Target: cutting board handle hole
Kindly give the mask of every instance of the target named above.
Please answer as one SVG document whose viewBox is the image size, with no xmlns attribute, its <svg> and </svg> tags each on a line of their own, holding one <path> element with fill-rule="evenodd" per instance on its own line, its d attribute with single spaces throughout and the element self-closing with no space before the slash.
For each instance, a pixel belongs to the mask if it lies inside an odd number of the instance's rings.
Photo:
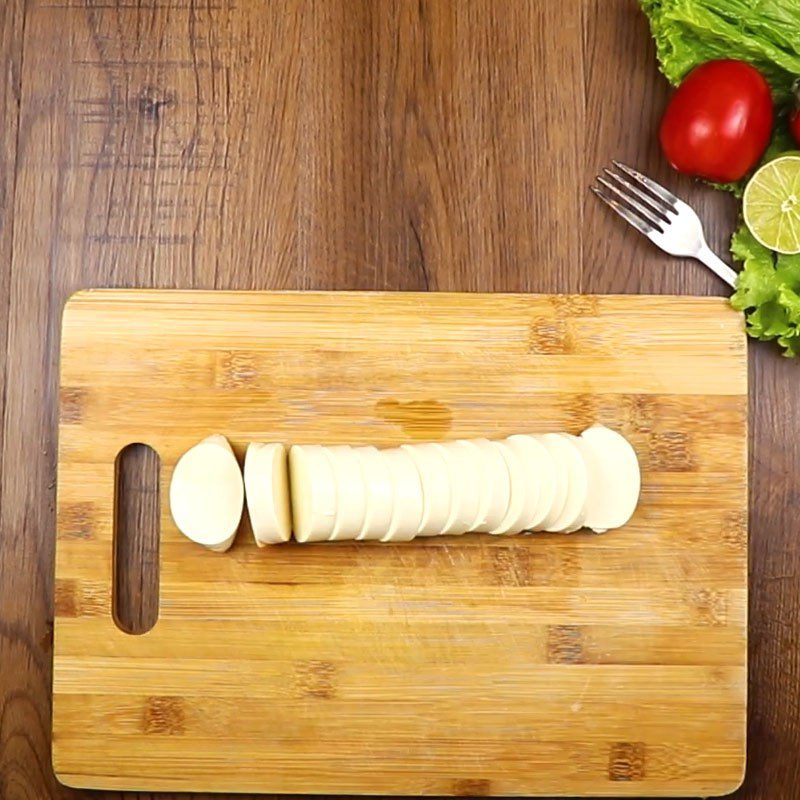
<svg viewBox="0 0 800 800">
<path fill-rule="evenodd" d="M 146 633 L 154 626 L 158 618 L 159 603 L 160 477 L 160 458 L 154 449 L 146 444 L 134 443 L 123 448 L 117 456 L 115 470 L 114 553 L 112 613 L 116 624 L 125 633 L 136 635 Z"/>
</svg>

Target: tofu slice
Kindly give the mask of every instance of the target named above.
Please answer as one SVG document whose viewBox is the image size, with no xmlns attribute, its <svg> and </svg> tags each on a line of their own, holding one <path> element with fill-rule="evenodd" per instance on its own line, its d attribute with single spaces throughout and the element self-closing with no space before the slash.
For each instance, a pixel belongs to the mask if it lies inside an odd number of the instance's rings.
<svg viewBox="0 0 800 800">
<path fill-rule="evenodd" d="M 474 473 L 473 485 L 476 498 L 476 515 L 468 530 L 477 531 L 479 527 L 486 524 L 489 516 L 493 498 L 491 491 L 487 491 L 487 484 L 492 484 L 487 471 L 489 460 L 485 455 L 483 450 L 476 440 L 459 440 L 453 444 L 460 445 L 467 461 L 470 465 L 470 471 Z M 498 523 L 502 518 L 503 514 L 498 514 Z"/>
<path fill-rule="evenodd" d="M 394 488 L 388 462 L 374 446 L 366 446 L 353 449 L 360 464 L 366 483 L 366 511 L 364 521 L 358 536 L 358 540 L 380 540 L 388 533 L 392 517 L 394 501 Z"/>
<path fill-rule="evenodd" d="M 523 529 L 524 519 L 527 512 L 527 485 L 524 466 L 513 448 L 503 439 L 492 443 L 500 450 L 502 456 L 506 463 L 510 479 L 510 500 L 506 515 L 496 528 L 489 531 L 492 535 L 512 535 L 520 533 Z"/>
<path fill-rule="evenodd" d="M 418 536 L 434 536 L 443 533 L 450 517 L 452 498 L 449 468 L 441 447 L 433 443 L 401 445 L 401 449 L 410 455 L 418 471 L 423 493 L 423 512 L 418 531 Z"/>
<path fill-rule="evenodd" d="M 475 439 L 470 441 L 480 451 L 483 464 L 482 474 L 483 482 L 479 516 L 473 528 L 474 532 L 490 532 L 497 528 L 504 519 L 510 506 L 511 484 L 511 478 L 508 466 L 497 443 L 486 439 Z"/>
<path fill-rule="evenodd" d="M 293 519 L 293 526 L 295 537 L 298 542 L 316 542 L 329 540 L 333 533 L 337 511 L 337 490 L 332 461 L 325 448 L 319 445 L 294 445 L 290 448 L 289 457 L 290 491 Z"/>
<path fill-rule="evenodd" d="M 451 515 L 443 532 L 458 535 L 474 530 L 479 519 L 483 520 L 481 504 L 484 499 L 483 486 L 483 460 L 480 449 L 468 440 L 457 440 L 441 444 L 450 473 L 451 495 Z M 488 494 L 484 502 L 488 504 Z"/>
<path fill-rule="evenodd" d="M 583 526 L 587 504 L 588 488 L 588 472 L 587 465 L 577 438 L 566 433 L 546 434 L 561 438 L 568 446 L 561 451 L 567 471 L 567 488 L 565 504 L 559 516 L 545 530 L 552 532 L 572 532 Z"/>
<path fill-rule="evenodd" d="M 393 492 L 393 504 L 392 515 L 387 533 L 380 541 L 385 542 L 398 542 L 409 541 L 415 538 L 418 532 L 423 515 L 423 492 L 419 472 L 412 457 L 407 450 L 401 447 L 381 451 L 381 455 L 385 458 L 392 478 Z"/>
<path fill-rule="evenodd" d="M 291 514 L 289 500 L 288 469 L 286 448 L 281 443 L 264 443 L 252 442 L 247 447 L 244 464 L 244 482 L 247 508 L 255 541 L 259 547 L 288 541 L 291 536 Z"/>
<path fill-rule="evenodd" d="M 535 531 L 552 509 L 556 489 L 555 482 L 555 465 L 549 451 L 532 435 L 519 434 L 508 437 L 506 442 L 515 452 L 523 466 L 526 482 L 526 505 L 523 520 L 523 531 Z"/>
<path fill-rule="evenodd" d="M 339 445 L 326 448 L 326 452 L 332 463 L 336 488 L 336 517 L 330 541 L 354 540 L 358 537 L 362 529 L 366 515 L 367 498 L 366 483 L 360 460 L 356 456 L 354 448 L 348 445 Z"/>
<path fill-rule="evenodd" d="M 604 426 L 595 425 L 583 432 L 579 438 L 589 466 L 590 481 L 584 525 L 599 533 L 626 525 L 637 508 L 641 487 L 641 474 L 638 459 L 632 446 L 621 434 Z"/>
<path fill-rule="evenodd" d="M 171 515 L 178 529 L 189 539 L 210 549 L 222 552 L 231 546 L 240 523 L 244 504 L 244 484 L 241 470 L 228 440 L 224 436 L 216 434 L 208 437 L 185 452 L 177 462 L 172 474 L 169 493 Z"/>
<path fill-rule="evenodd" d="M 569 464 L 570 454 L 568 450 L 571 445 L 557 434 L 551 433 L 540 435 L 535 437 L 549 453 L 553 464 L 554 488 L 553 498 L 550 509 L 542 520 L 533 530 L 539 531 L 549 530 L 561 516 L 565 507 L 569 485 Z"/>
</svg>

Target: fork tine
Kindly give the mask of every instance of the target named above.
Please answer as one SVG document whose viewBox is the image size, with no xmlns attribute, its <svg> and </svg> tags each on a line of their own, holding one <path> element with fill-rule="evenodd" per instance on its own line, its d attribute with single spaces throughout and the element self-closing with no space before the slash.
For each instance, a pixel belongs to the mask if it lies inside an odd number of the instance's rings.
<svg viewBox="0 0 800 800">
<path fill-rule="evenodd" d="M 675 209 L 671 206 L 665 205 L 662 201 L 643 191 L 636 185 L 605 167 L 603 171 L 609 178 L 643 201 L 646 208 L 651 215 L 658 215 L 664 222 L 669 223 L 668 213 L 675 213 Z"/>
<path fill-rule="evenodd" d="M 624 172 L 630 177 L 638 181 L 647 188 L 651 192 L 673 208 L 677 205 L 679 199 L 659 184 L 633 168 L 615 160 L 611 162 L 620 170 Z"/>
<path fill-rule="evenodd" d="M 645 235 L 652 233 L 655 229 L 632 212 L 612 198 L 608 197 L 596 187 L 592 186 L 591 191 L 618 214 L 641 233 Z"/>
<path fill-rule="evenodd" d="M 619 188 L 610 182 L 599 176 L 597 176 L 597 182 L 629 205 L 653 228 L 663 233 L 663 222 L 659 220 L 655 212 L 646 207 L 634 198 L 628 195 Z"/>
</svg>

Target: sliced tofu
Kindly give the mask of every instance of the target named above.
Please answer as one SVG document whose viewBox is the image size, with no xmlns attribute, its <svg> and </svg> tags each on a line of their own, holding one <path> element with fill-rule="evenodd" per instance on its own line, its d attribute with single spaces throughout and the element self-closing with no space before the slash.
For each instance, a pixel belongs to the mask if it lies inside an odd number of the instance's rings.
<svg viewBox="0 0 800 800">
<path fill-rule="evenodd" d="M 537 439 L 549 453 L 553 464 L 554 488 L 553 499 L 549 510 L 541 522 L 533 529 L 538 531 L 550 530 L 555 522 L 561 517 L 566 504 L 569 481 L 570 444 L 562 437 L 557 434 L 552 433 L 535 436 Z"/>
<path fill-rule="evenodd" d="M 493 492 L 486 489 L 490 482 L 487 471 L 489 460 L 485 455 L 481 446 L 474 440 L 460 440 L 454 444 L 461 445 L 467 461 L 471 465 L 470 470 L 474 473 L 473 484 L 477 499 L 476 504 L 476 516 L 469 528 L 470 532 L 477 531 L 480 526 L 487 524 L 493 499 Z M 498 523 L 504 514 L 498 514 Z"/>
<path fill-rule="evenodd" d="M 440 445 L 431 443 L 401 445 L 401 449 L 411 457 L 418 471 L 423 493 L 423 512 L 418 531 L 418 536 L 434 536 L 443 533 L 450 517 L 452 497 L 449 469 Z"/>
<path fill-rule="evenodd" d="M 289 499 L 287 455 L 285 445 L 278 443 L 262 443 L 252 442 L 247 447 L 244 464 L 244 483 L 248 513 L 255 540 L 259 547 L 288 541 L 291 536 L 291 515 Z"/>
<path fill-rule="evenodd" d="M 587 465 L 576 437 L 563 433 L 544 435 L 558 437 L 569 445 L 560 451 L 567 473 L 566 484 L 567 488 L 565 504 L 560 514 L 545 530 L 553 532 L 571 532 L 582 527 L 585 516 L 588 492 L 588 474 Z"/>
<path fill-rule="evenodd" d="M 637 456 L 631 444 L 619 433 L 601 425 L 595 425 L 583 432 L 579 438 L 589 467 L 590 483 L 584 525 L 599 533 L 626 525 L 637 507 L 641 486 L 641 474 Z"/>
<path fill-rule="evenodd" d="M 450 473 L 451 493 L 451 515 L 444 532 L 459 535 L 473 530 L 480 520 L 484 519 L 485 511 L 481 508 L 484 495 L 482 491 L 483 481 L 483 460 L 480 449 L 468 440 L 457 440 L 441 444 Z"/>
<path fill-rule="evenodd" d="M 412 457 L 406 449 L 398 448 L 380 451 L 387 463 L 392 479 L 394 502 L 388 531 L 381 541 L 386 542 L 395 542 L 410 541 L 416 537 L 423 515 L 423 495 L 422 486 L 418 470 Z"/>
<path fill-rule="evenodd" d="M 358 536 L 358 540 L 379 540 L 388 534 L 393 513 L 394 493 L 392 478 L 387 459 L 373 446 L 355 448 L 355 454 L 359 461 L 366 483 L 366 512 L 363 524 Z"/>
<path fill-rule="evenodd" d="M 337 512 L 337 490 L 332 461 L 325 448 L 319 445 L 293 445 L 289 453 L 290 495 L 292 507 L 294 535 L 298 542 L 316 542 L 329 540 L 333 533 Z"/>
<path fill-rule="evenodd" d="M 556 492 L 555 479 L 555 467 L 552 455 L 537 438 L 531 435 L 520 434 L 511 436 L 505 441 L 513 449 L 523 466 L 526 482 L 526 504 L 523 519 L 523 531 L 535 531 L 551 510 Z"/>
<path fill-rule="evenodd" d="M 367 494 L 365 477 L 361 467 L 361 463 L 352 447 L 348 445 L 337 445 L 325 449 L 332 462 L 337 493 L 336 518 L 330 541 L 354 540 L 360 535 L 366 515 Z"/>
<path fill-rule="evenodd" d="M 495 530 L 505 518 L 510 506 L 511 480 L 508 465 L 496 443 L 486 439 L 475 439 L 470 441 L 480 451 L 483 463 L 483 481 L 479 517 L 473 529 L 476 532 L 489 532 Z"/>
<path fill-rule="evenodd" d="M 505 516 L 498 526 L 488 532 L 495 535 L 512 535 L 520 533 L 523 529 L 524 519 L 527 512 L 527 484 L 524 466 L 514 449 L 504 440 L 492 443 L 500 450 L 502 456 L 506 463 L 510 478 L 510 496 L 509 505 Z"/>
<path fill-rule="evenodd" d="M 223 435 L 213 435 L 203 440 L 185 452 L 176 463 L 171 479 L 169 496 L 171 514 L 178 529 L 190 540 L 216 551 L 225 551 L 231 546 L 241 520 L 244 502 L 244 484 L 241 470 L 228 440 Z"/>
</svg>

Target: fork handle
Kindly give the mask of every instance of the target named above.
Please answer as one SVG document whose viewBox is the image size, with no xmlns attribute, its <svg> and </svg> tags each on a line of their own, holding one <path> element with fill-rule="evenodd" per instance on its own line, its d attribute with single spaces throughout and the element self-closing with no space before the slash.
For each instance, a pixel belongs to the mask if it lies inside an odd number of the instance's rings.
<svg viewBox="0 0 800 800">
<path fill-rule="evenodd" d="M 706 245 L 697 253 L 696 258 L 700 261 L 731 287 L 735 289 L 736 283 L 737 273 L 728 265 L 723 261 Z"/>
</svg>

